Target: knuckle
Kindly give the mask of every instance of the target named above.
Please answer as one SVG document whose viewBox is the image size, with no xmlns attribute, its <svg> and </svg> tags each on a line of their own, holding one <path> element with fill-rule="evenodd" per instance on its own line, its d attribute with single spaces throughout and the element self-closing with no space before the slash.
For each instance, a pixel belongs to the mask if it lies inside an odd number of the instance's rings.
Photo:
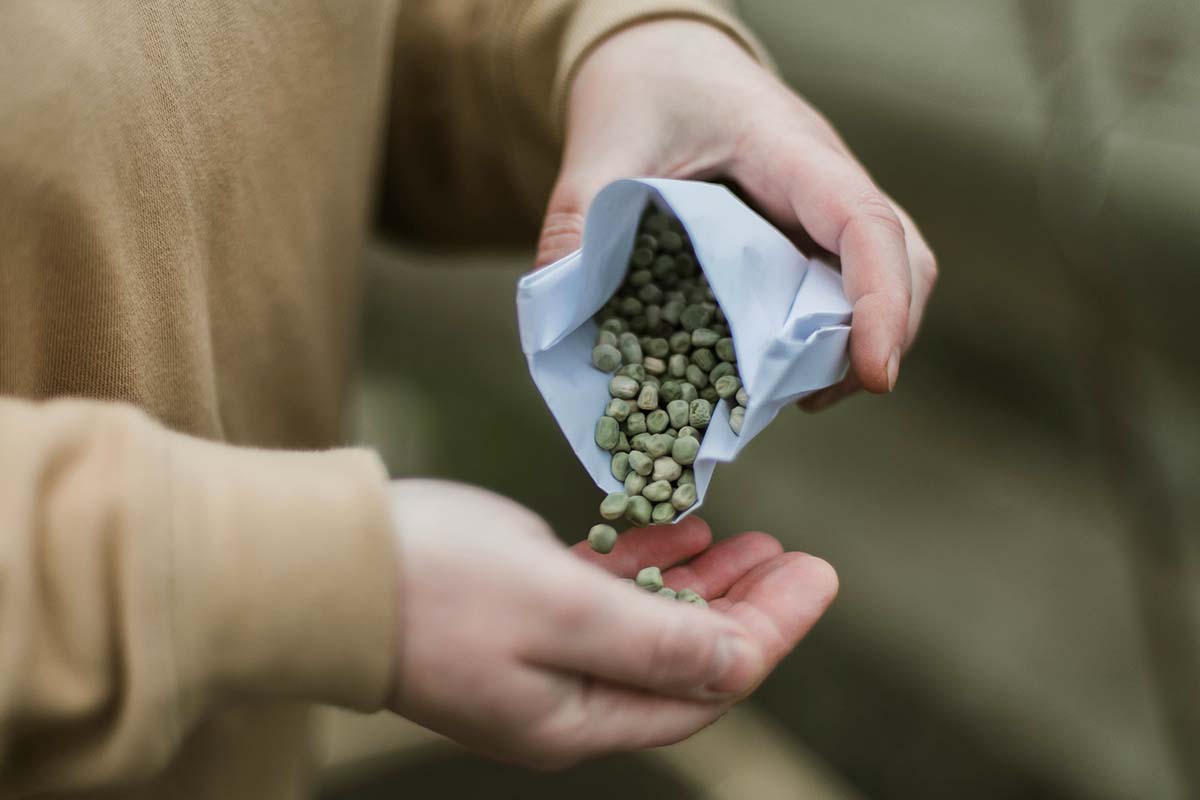
<svg viewBox="0 0 1200 800">
<path fill-rule="evenodd" d="M 715 651 L 715 643 L 696 632 L 692 620 L 678 618 L 682 615 L 672 614 L 652 641 L 647 653 L 647 678 L 657 685 L 677 685 L 683 688 L 694 688 L 707 677 Z"/>
<path fill-rule="evenodd" d="M 853 202 L 850 215 L 851 220 L 859 220 L 864 223 L 882 227 L 902 241 L 905 237 L 904 227 L 901 218 L 887 198 L 875 189 L 862 191 Z"/>
<path fill-rule="evenodd" d="M 939 278 L 939 266 L 936 257 L 928 247 L 923 247 L 918 255 L 914 269 L 919 279 L 924 282 L 927 289 L 932 289 L 936 284 Z"/>
</svg>

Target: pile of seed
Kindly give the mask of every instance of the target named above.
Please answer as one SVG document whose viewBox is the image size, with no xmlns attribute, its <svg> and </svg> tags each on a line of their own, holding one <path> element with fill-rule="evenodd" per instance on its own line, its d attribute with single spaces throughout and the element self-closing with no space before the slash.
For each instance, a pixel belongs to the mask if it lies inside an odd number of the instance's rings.
<svg viewBox="0 0 1200 800">
<path fill-rule="evenodd" d="M 609 521 L 624 517 L 635 526 L 669 523 L 697 501 L 693 465 L 717 402 L 735 403 L 729 414 L 732 431 L 740 433 L 748 398 L 738 373 L 736 355 L 727 321 L 697 261 L 691 244 L 678 219 L 650 207 L 643 214 L 624 283 L 597 315 L 600 329 L 591 358 L 595 368 L 614 374 L 609 384 L 610 398 L 594 430 L 597 445 L 612 453 L 611 472 L 624 486 L 624 491 L 609 493 L 600 504 L 600 515 Z M 608 553 L 616 539 L 611 527 L 602 525 L 588 537 L 594 549 Z"/>
</svg>

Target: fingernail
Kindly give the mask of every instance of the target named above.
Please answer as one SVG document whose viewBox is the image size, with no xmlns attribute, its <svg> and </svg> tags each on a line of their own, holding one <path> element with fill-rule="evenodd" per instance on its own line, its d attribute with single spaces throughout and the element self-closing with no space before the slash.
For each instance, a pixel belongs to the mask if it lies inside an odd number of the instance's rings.
<svg viewBox="0 0 1200 800">
<path fill-rule="evenodd" d="M 892 351 L 887 364 L 887 374 L 889 391 L 893 390 L 897 382 L 900 358 L 900 351 L 898 347 Z"/>
<path fill-rule="evenodd" d="M 761 658 L 757 648 L 741 636 L 727 635 L 718 640 L 713 663 L 713 679 L 705 688 L 706 693 L 717 695 L 733 695 L 745 693 L 751 689 L 757 679 Z"/>
</svg>

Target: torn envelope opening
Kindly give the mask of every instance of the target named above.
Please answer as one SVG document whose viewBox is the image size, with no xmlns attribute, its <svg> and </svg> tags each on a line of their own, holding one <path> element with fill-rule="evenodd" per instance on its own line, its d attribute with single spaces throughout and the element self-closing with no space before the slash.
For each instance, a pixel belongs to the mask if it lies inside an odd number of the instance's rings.
<svg viewBox="0 0 1200 800">
<path fill-rule="evenodd" d="M 571 446 L 597 486 L 606 492 L 621 491 L 623 485 L 610 473 L 611 454 L 594 443 L 595 426 L 608 401 L 610 375 L 592 367 L 591 354 L 599 328 L 593 317 L 617 290 L 625 277 L 641 214 L 649 203 L 679 218 L 730 328 L 741 378 L 749 399 L 740 436 L 729 427 L 729 401 L 718 401 L 693 466 L 698 500 L 688 513 L 701 506 L 717 462 L 730 462 L 785 406 L 806 395 L 838 382 L 847 371 L 851 307 L 844 295 L 840 274 L 826 263 L 804 256 L 785 236 L 723 186 L 707 182 L 658 179 L 624 179 L 610 184 L 597 195 L 586 217 L 582 248 L 549 266 L 520 278 L 516 297 L 521 343 L 534 381 Z"/>
</svg>

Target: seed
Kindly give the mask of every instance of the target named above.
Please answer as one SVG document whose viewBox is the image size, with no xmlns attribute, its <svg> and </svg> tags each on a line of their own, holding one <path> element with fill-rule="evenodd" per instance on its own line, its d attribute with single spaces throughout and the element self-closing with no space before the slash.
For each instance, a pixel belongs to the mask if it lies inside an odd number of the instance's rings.
<svg viewBox="0 0 1200 800">
<path fill-rule="evenodd" d="M 688 465 L 693 464 L 700 448 L 700 443 L 699 439 L 693 436 L 681 436 L 675 440 L 672 446 L 671 453 L 672 458 L 681 465 Z"/>
<path fill-rule="evenodd" d="M 642 226 L 645 230 L 660 234 L 669 229 L 670 220 L 665 214 L 658 212 L 652 212 L 646 216 L 643 221 Z"/>
<path fill-rule="evenodd" d="M 665 338 L 659 337 L 655 337 L 650 339 L 644 347 L 645 353 L 656 358 L 665 359 L 670 352 L 669 341 Z"/>
<path fill-rule="evenodd" d="M 662 359 L 650 356 L 646 356 L 643 361 L 643 365 L 647 373 L 651 375 L 660 376 L 667 372 L 667 365 Z"/>
<path fill-rule="evenodd" d="M 619 335 L 618 340 L 618 348 L 623 359 L 626 364 L 640 364 L 643 359 L 642 347 L 638 338 L 634 333 L 624 333 Z"/>
<path fill-rule="evenodd" d="M 695 364 L 689 364 L 686 369 L 686 376 L 688 383 L 699 389 L 706 387 L 708 383 L 708 377 L 705 371 Z"/>
<path fill-rule="evenodd" d="M 668 501 L 654 505 L 652 509 L 651 520 L 653 524 L 666 524 L 674 520 L 676 512 L 672 505 Z"/>
<path fill-rule="evenodd" d="M 687 402 L 682 400 L 674 400 L 667 403 L 666 410 L 671 426 L 679 428 L 687 425 L 689 420 L 688 409 L 689 407 Z"/>
<path fill-rule="evenodd" d="M 725 337 L 718 340 L 714 347 L 717 356 L 722 360 L 728 362 L 736 362 L 736 353 L 734 349 L 732 338 Z"/>
<path fill-rule="evenodd" d="M 658 406 L 658 389 L 656 385 L 652 385 L 647 383 L 643 383 L 637 399 L 637 406 L 644 411 L 654 411 Z"/>
<path fill-rule="evenodd" d="M 695 481 L 694 470 L 690 469 L 685 469 L 677 482 L 679 486 L 689 485 L 695 487 Z"/>
<path fill-rule="evenodd" d="M 636 333 L 640 333 L 646 330 L 648 326 L 648 322 L 644 314 L 638 314 L 640 315 L 632 316 L 629 320 L 629 330 Z"/>
<path fill-rule="evenodd" d="M 711 416 L 711 406 L 709 402 L 703 399 L 698 399 L 691 402 L 689 406 L 689 422 L 691 426 L 700 429 L 705 428 L 709 423 Z"/>
<path fill-rule="evenodd" d="M 660 398 L 669 403 L 669 402 L 680 398 L 680 384 L 678 381 L 669 379 L 662 382 L 659 388 Z"/>
<path fill-rule="evenodd" d="M 624 481 L 630 472 L 629 463 L 629 454 L 626 452 L 620 452 L 615 454 L 612 458 L 610 467 L 612 476 L 620 481 Z"/>
<path fill-rule="evenodd" d="M 696 328 L 691 335 L 691 339 L 693 347 L 712 348 L 721 338 L 713 331 L 707 328 Z"/>
<path fill-rule="evenodd" d="M 749 397 L 744 385 L 736 392 L 735 399 L 737 404 L 743 407 L 747 407 L 748 405 Z"/>
<path fill-rule="evenodd" d="M 698 392 L 695 386 L 690 383 L 685 382 L 680 385 L 680 394 L 679 399 L 690 402 L 698 398 Z"/>
<path fill-rule="evenodd" d="M 719 399 L 715 389 L 710 385 L 700 390 L 699 397 L 711 404 L 715 404 Z"/>
<path fill-rule="evenodd" d="M 625 491 L 631 498 L 640 495 L 648 481 L 646 477 L 639 474 L 631 470 L 629 471 L 624 480 Z"/>
<path fill-rule="evenodd" d="M 598 333 L 597 338 L 595 343 L 597 346 L 602 345 L 607 345 L 612 347 L 615 349 L 617 342 L 617 334 L 609 330 L 601 329 Z M 593 359 L 595 357 L 593 353 Z"/>
<path fill-rule="evenodd" d="M 643 496 L 629 497 L 628 507 L 626 511 L 626 519 L 636 526 L 641 527 L 647 525 L 650 521 L 652 510 L 652 506 L 649 500 Z"/>
<path fill-rule="evenodd" d="M 677 324 L 681 313 L 685 305 L 683 301 L 674 299 L 667 299 L 662 308 L 662 320 L 673 326 Z"/>
<path fill-rule="evenodd" d="M 628 401 L 613 397 L 609 402 L 606 408 L 605 415 L 615 419 L 619 422 L 624 422 L 632 411 L 633 407 Z"/>
<path fill-rule="evenodd" d="M 689 253 L 680 253 L 676 258 L 676 271 L 680 276 L 689 277 L 695 274 L 696 270 L 696 265 L 695 261 Z"/>
<path fill-rule="evenodd" d="M 719 397 L 723 399 L 727 399 L 734 396 L 740 388 L 740 380 L 735 376 L 731 375 L 727 375 L 718 378 L 714 383 L 714 387 Z"/>
<path fill-rule="evenodd" d="M 659 245 L 662 250 L 669 253 L 674 253 L 682 249 L 683 243 L 682 237 L 674 231 L 669 230 L 662 233 L 659 238 Z"/>
<path fill-rule="evenodd" d="M 675 260 L 672 256 L 664 254 L 657 257 L 654 262 L 651 268 L 652 275 L 661 280 L 666 279 L 674 274 L 675 270 Z"/>
<path fill-rule="evenodd" d="M 649 413 L 646 417 L 646 422 L 648 431 L 653 434 L 661 433 L 666 430 L 669 424 L 668 413 L 661 409 L 657 409 Z"/>
<path fill-rule="evenodd" d="M 683 354 L 687 354 L 691 348 L 691 339 L 690 334 L 685 331 L 678 331 L 670 336 L 668 340 L 669 349 L 674 353 Z"/>
<path fill-rule="evenodd" d="M 600 326 L 603 331 L 611 332 L 615 335 L 627 330 L 628 326 L 625 320 L 618 318 L 611 318 L 603 322 Z"/>
<path fill-rule="evenodd" d="M 656 376 L 650 375 L 646 375 L 642 382 L 643 387 L 647 385 L 653 386 L 656 389 L 658 389 L 660 385 L 660 379 Z"/>
<path fill-rule="evenodd" d="M 620 432 L 619 424 L 612 417 L 603 416 L 596 422 L 595 432 L 595 438 L 596 444 L 605 450 L 613 450 L 619 442 Z"/>
<path fill-rule="evenodd" d="M 676 595 L 675 591 L 665 586 L 658 590 L 657 594 L 664 597 L 668 599 L 675 599 Z"/>
<path fill-rule="evenodd" d="M 664 434 L 655 434 L 650 437 L 646 444 L 646 454 L 652 458 L 658 458 L 672 451 L 673 440 Z"/>
<path fill-rule="evenodd" d="M 709 379 L 714 385 L 721 377 L 736 375 L 736 368 L 734 364 L 727 362 L 722 362 L 717 364 L 709 373 Z"/>
<path fill-rule="evenodd" d="M 708 325 L 712 317 L 712 311 L 708 308 L 698 303 L 692 303 L 684 308 L 680 316 L 680 322 L 686 331 L 690 332 Z"/>
<path fill-rule="evenodd" d="M 647 443 L 651 435 L 646 432 L 640 432 L 642 433 L 635 434 L 630 441 L 631 450 L 634 451 L 645 452 Z"/>
<path fill-rule="evenodd" d="M 656 250 L 658 246 L 657 238 L 652 235 L 643 233 L 637 236 L 636 243 L 637 247 L 643 247 L 652 250 Z"/>
<path fill-rule="evenodd" d="M 700 435 L 697 429 L 689 425 L 686 425 L 679 428 L 678 436 L 682 437 L 686 436 L 690 436 L 699 440 Z"/>
<path fill-rule="evenodd" d="M 638 363 L 636 364 L 627 364 L 619 369 L 615 375 L 622 376 L 631 378 L 640 384 L 646 378 L 643 364 Z"/>
<path fill-rule="evenodd" d="M 636 585 L 644 589 L 655 592 L 659 591 L 663 586 L 661 571 L 658 567 L 652 566 L 641 569 L 637 574 L 635 580 Z"/>
<path fill-rule="evenodd" d="M 684 484 L 677 487 L 673 493 L 670 501 L 673 507 L 679 511 L 683 511 L 695 504 L 697 497 L 696 489 L 694 484 Z"/>
<path fill-rule="evenodd" d="M 624 492 L 611 492 L 601 502 L 599 508 L 600 514 L 603 518 L 611 520 L 616 519 L 623 515 L 627 510 L 629 499 L 628 495 Z"/>
<path fill-rule="evenodd" d="M 649 476 L 653 468 L 653 459 L 645 453 L 638 450 L 635 450 L 629 453 L 629 467 L 636 473 L 642 476 Z"/>
<path fill-rule="evenodd" d="M 653 278 L 652 273 L 646 269 L 639 269 L 631 272 L 628 277 L 628 282 L 631 286 L 640 288 L 650 283 Z"/>
<path fill-rule="evenodd" d="M 672 481 L 677 480 L 680 476 L 682 472 L 682 467 L 671 456 L 663 456 L 655 459 L 652 475 L 652 480 L 657 481 L 661 480 Z"/>
<path fill-rule="evenodd" d="M 688 363 L 687 356 L 677 353 L 671 355 L 667 362 L 668 366 L 668 372 L 672 377 L 681 378 L 685 376 Z"/>
<path fill-rule="evenodd" d="M 632 449 L 625 433 L 622 432 L 619 437 L 618 445 L 614 450 L 615 453 L 627 453 Z"/>
<path fill-rule="evenodd" d="M 652 304 L 645 307 L 644 313 L 647 321 L 647 329 L 654 330 L 661 324 L 661 305 Z"/>
<path fill-rule="evenodd" d="M 691 354 L 691 361 L 707 374 L 717 365 L 717 358 L 709 348 L 700 348 L 695 350 Z"/>
<path fill-rule="evenodd" d="M 663 290 L 656 284 L 652 283 L 648 283 L 638 291 L 638 298 L 647 305 L 660 303 L 663 298 Z"/>
<path fill-rule="evenodd" d="M 635 434 L 645 433 L 647 429 L 645 414 L 639 411 L 634 411 L 629 414 L 626 420 L 626 431 L 630 434 Z"/>
<path fill-rule="evenodd" d="M 647 484 L 642 491 L 642 497 L 654 503 L 664 502 L 670 498 L 672 493 L 672 488 L 669 482 L 665 480 L 658 480 Z"/>
<path fill-rule="evenodd" d="M 730 413 L 729 423 L 731 428 L 735 434 L 740 435 L 744 422 L 745 409 L 740 406 L 736 406 Z"/>
<path fill-rule="evenodd" d="M 639 247 L 634 249 L 630 259 L 631 263 L 638 267 L 649 267 L 654 259 L 654 251 L 648 248 L 643 247 Z"/>
<path fill-rule="evenodd" d="M 644 317 L 641 326 L 635 324 L 634 319 L 643 312 L 643 304 L 638 298 L 630 296 L 622 298 L 619 304 L 619 312 L 625 316 L 631 318 L 630 323 L 631 330 L 637 331 L 640 327 L 644 330 Z"/>
<path fill-rule="evenodd" d="M 614 346 L 607 344 L 598 344 L 592 351 L 592 363 L 598 369 L 605 372 L 612 372 L 616 370 L 621 366 L 622 356 L 621 352 Z"/>
<path fill-rule="evenodd" d="M 614 397 L 622 399 L 632 399 L 637 395 L 639 388 L 638 382 L 630 377 L 617 375 L 610 380 L 609 387 L 610 394 Z"/>
<path fill-rule="evenodd" d="M 613 550 L 618 538 L 617 533 L 612 526 L 605 524 L 598 524 L 591 527 L 588 534 L 587 541 L 594 551 L 603 554 L 608 554 Z"/>
<path fill-rule="evenodd" d="M 697 592 L 689 588 L 685 588 L 678 591 L 676 597 L 677 601 L 685 602 L 707 608 L 708 604 Z"/>
</svg>

